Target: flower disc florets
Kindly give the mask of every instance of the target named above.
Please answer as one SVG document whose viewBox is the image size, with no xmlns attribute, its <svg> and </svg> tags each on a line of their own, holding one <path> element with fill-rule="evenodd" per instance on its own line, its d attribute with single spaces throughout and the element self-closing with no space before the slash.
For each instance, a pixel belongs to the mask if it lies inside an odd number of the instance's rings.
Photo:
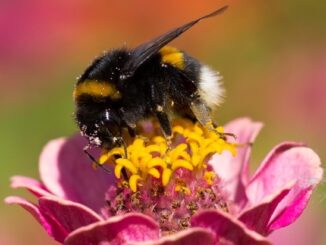
<svg viewBox="0 0 326 245">
<path fill-rule="evenodd" d="M 235 155 L 236 151 L 235 145 L 228 142 L 223 134 L 223 128 L 219 127 L 214 130 L 208 130 L 199 125 L 182 120 L 174 123 L 173 136 L 171 143 L 161 136 L 157 136 L 152 133 L 143 133 L 142 138 L 136 138 L 127 148 L 127 158 L 124 154 L 125 150 L 121 147 L 103 153 L 99 160 L 100 164 L 108 163 L 114 165 L 114 173 L 117 179 L 117 185 L 110 188 L 107 193 L 107 200 L 108 206 L 102 211 L 106 216 L 110 216 L 132 212 L 139 212 L 149 215 L 159 222 L 161 231 L 167 233 L 179 231 L 188 227 L 191 216 L 198 211 L 204 209 L 222 209 L 228 212 L 228 205 L 219 178 L 207 162 L 214 153 L 219 154 L 226 150 Z"/>
</svg>

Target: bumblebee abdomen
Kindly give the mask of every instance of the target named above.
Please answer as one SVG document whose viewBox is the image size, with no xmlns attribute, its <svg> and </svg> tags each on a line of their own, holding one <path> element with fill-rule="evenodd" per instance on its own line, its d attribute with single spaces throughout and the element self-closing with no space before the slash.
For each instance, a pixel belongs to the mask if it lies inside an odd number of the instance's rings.
<svg viewBox="0 0 326 245">
<path fill-rule="evenodd" d="M 198 94 L 206 104 L 209 107 L 213 109 L 220 104 L 223 100 L 224 93 L 224 89 L 221 82 L 222 77 L 219 74 L 219 72 L 215 71 L 206 65 L 202 64 L 196 59 L 190 56 L 176 48 L 169 46 L 164 46 L 159 52 L 161 56 L 161 63 L 170 65 L 175 68 L 181 70 L 185 74 L 187 78 L 191 79 L 196 85 Z M 179 86 L 175 84 L 176 88 Z"/>
<path fill-rule="evenodd" d="M 222 83 L 222 76 L 220 76 L 219 72 L 216 71 L 210 68 L 209 66 L 205 65 L 201 65 L 199 72 L 199 84 L 198 82 L 199 93 L 200 97 L 204 100 L 206 104 L 209 108 L 214 109 L 222 103 L 224 99 L 225 90 Z"/>
</svg>

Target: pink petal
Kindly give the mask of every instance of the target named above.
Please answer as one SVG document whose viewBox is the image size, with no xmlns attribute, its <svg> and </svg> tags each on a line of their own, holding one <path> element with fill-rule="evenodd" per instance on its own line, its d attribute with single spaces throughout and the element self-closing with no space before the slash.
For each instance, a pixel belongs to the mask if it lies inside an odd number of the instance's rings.
<svg viewBox="0 0 326 245">
<path fill-rule="evenodd" d="M 99 212 L 101 207 L 105 206 L 105 193 L 114 180 L 114 176 L 105 172 L 100 169 L 94 170 L 90 161 L 83 151 L 83 148 L 87 143 L 83 137 L 77 135 L 68 139 L 57 139 L 49 142 L 45 147 L 40 158 L 40 175 L 43 182 L 48 189 L 57 196 L 77 202 L 79 202 Z M 99 154 L 99 150 L 90 151 L 96 159 Z"/>
<path fill-rule="evenodd" d="M 14 188 L 26 188 L 36 196 L 38 197 L 43 196 L 53 196 L 53 194 L 48 191 L 41 183 L 34 179 L 28 177 L 20 176 L 14 176 L 12 177 L 11 178 L 11 187 Z"/>
<path fill-rule="evenodd" d="M 291 201 L 288 197 L 289 200 L 285 200 L 282 202 L 280 204 L 274 215 L 274 220 L 271 221 L 269 225 L 269 230 L 271 231 L 279 229 L 292 223 L 298 218 L 306 207 L 308 203 L 312 193 L 313 189 L 313 187 L 309 187 L 309 188 L 304 189 L 298 193 L 297 194 Z M 289 201 L 290 200 L 292 205 L 289 205 L 285 206 Z"/>
<path fill-rule="evenodd" d="M 159 228 L 157 224 L 151 219 L 145 215 L 139 214 L 134 213 L 123 216 L 116 216 L 105 221 L 101 221 L 81 228 L 74 231 L 66 238 L 65 243 L 67 245 L 77 245 L 100 244 L 124 244 L 130 242 L 137 242 L 151 240 L 157 240 L 159 237 Z"/>
<path fill-rule="evenodd" d="M 319 158 L 315 152 L 301 144 L 290 142 L 281 144 L 274 148 L 264 161 L 258 170 L 250 181 L 246 191 L 247 195 L 252 206 L 258 205 L 264 198 L 285 188 L 290 183 L 295 183 L 295 184 L 287 196 L 280 202 L 271 218 L 270 231 L 276 229 L 289 225 L 297 219 L 303 211 L 306 206 L 311 195 L 312 189 L 321 181 L 323 173 L 323 169 L 320 167 L 321 163 Z"/>
<path fill-rule="evenodd" d="M 324 224 L 324 219 L 323 215 L 320 215 L 320 210 L 313 210 L 311 207 L 304 212 L 296 222 L 291 225 L 276 231 L 269 235 L 269 239 L 274 243 L 272 244 L 280 245 L 287 244 L 291 245 L 292 244 L 298 245 L 317 244 L 325 244 L 321 242 L 326 240 L 325 239 L 324 233 L 325 229 Z"/>
<path fill-rule="evenodd" d="M 201 244 L 210 245 L 214 244 L 214 239 L 213 235 L 209 230 L 200 228 L 190 228 L 183 231 L 177 232 L 176 234 L 165 236 L 162 238 L 156 241 L 144 242 L 138 243 L 136 244 L 149 245 L 196 245 Z"/>
<path fill-rule="evenodd" d="M 97 222 L 103 219 L 93 211 L 85 206 L 80 204 L 65 200 L 57 198 L 49 197 L 44 197 L 39 199 L 39 205 L 41 213 L 49 219 L 55 220 L 62 227 L 65 232 L 65 235 L 67 235 L 74 230 L 81 227 Z"/>
<path fill-rule="evenodd" d="M 236 148 L 238 152 L 236 157 L 232 156 L 229 152 L 225 152 L 220 155 L 215 154 L 210 161 L 210 163 L 213 167 L 216 172 L 222 179 L 225 184 L 225 187 L 230 196 L 231 200 L 241 206 L 246 202 L 245 190 L 244 187 L 248 181 L 248 169 L 249 159 L 251 151 L 251 147 L 249 145 Z M 243 144 L 253 143 L 255 139 L 263 125 L 259 122 L 254 122 L 248 118 L 241 118 L 230 122 L 224 128 L 226 132 L 235 134 L 237 138 L 236 143 Z M 230 136 L 229 138 L 230 142 L 232 139 Z"/>
<path fill-rule="evenodd" d="M 270 197 L 262 202 L 257 206 L 251 208 L 243 212 L 238 219 L 244 223 L 248 228 L 266 236 L 269 232 L 269 227 L 268 227 L 270 220 L 278 205 L 290 191 L 291 188 L 294 184 L 292 184 L 291 187 L 287 188 L 283 190 L 275 195 Z"/>
<path fill-rule="evenodd" d="M 227 244 L 248 245 L 246 244 L 255 245 L 270 244 L 264 237 L 257 233 L 253 231 L 248 229 L 244 224 L 237 220 L 232 216 L 224 212 L 217 210 L 208 210 L 200 213 L 192 217 L 191 223 L 193 227 L 201 227 L 206 228 L 212 231 L 215 235 L 215 239 L 216 243 L 221 244 Z"/>
<path fill-rule="evenodd" d="M 51 237 L 60 242 L 63 242 L 66 236 L 65 232 L 60 225 L 55 222 L 52 222 L 52 220 L 48 220 L 42 213 L 39 208 L 39 207 L 29 202 L 22 198 L 18 197 L 11 196 L 6 198 L 5 201 L 8 204 L 17 204 L 19 205 L 29 212 L 41 225 Z"/>
</svg>

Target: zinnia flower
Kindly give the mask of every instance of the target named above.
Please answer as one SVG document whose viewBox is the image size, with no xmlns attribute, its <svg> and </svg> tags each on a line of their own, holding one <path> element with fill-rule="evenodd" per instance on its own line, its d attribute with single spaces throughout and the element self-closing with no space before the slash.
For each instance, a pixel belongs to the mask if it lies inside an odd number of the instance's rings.
<svg viewBox="0 0 326 245">
<path fill-rule="evenodd" d="M 62 243 L 69 244 L 232 244 L 269 244 L 267 236 L 275 230 L 290 225 L 299 217 L 307 205 L 313 190 L 320 181 L 323 173 L 319 158 L 314 151 L 300 143 L 286 142 L 275 147 L 267 156 L 253 176 L 249 176 L 248 169 L 251 146 L 263 124 L 243 118 L 231 122 L 224 127 L 225 132 L 233 133 L 238 139 L 226 139 L 223 135 L 223 128 L 217 128 L 218 133 L 208 131 L 196 124 L 180 122 L 174 124 L 174 135 L 171 146 L 159 135 L 157 126 L 150 124 L 144 128 L 143 137 L 135 139 L 128 144 L 126 157 L 123 148 L 115 148 L 107 152 L 91 152 L 99 158 L 99 163 L 112 165 L 112 174 L 108 174 L 100 169 L 93 170 L 84 155 L 82 149 L 87 142 L 79 136 L 66 139 L 53 140 L 45 146 L 40 158 L 40 174 L 42 183 L 30 178 L 17 176 L 12 178 L 12 187 L 27 189 L 37 197 L 37 205 L 19 197 L 8 197 L 5 202 L 20 205 L 34 216 L 51 237 Z"/>
</svg>

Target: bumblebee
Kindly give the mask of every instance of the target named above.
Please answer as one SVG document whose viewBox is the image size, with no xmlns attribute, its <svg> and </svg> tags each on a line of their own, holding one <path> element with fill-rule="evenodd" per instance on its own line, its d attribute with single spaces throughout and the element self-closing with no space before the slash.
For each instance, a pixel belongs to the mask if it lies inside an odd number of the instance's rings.
<svg viewBox="0 0 326 245">
<path fill-rule="evenodd" d="M 210 127 L 215 127 L 211 117 L 211 112 L 221 102 L 223 95 L 223 90 L 218 73 L 182 51 L 166 45 L 202 20 L 221 14 L 226 10 L 227 5 L 215 11 L 185 24 L 133 49 L 129 50 L 125 48 L 113 50 L 94 60 L 92 64 L 85 70 L 76 83 L 73 94 L 76 107 L 75 112 L 76 121 L 82 133 L 89 141 L 88 147 L 93 146 L 108 149 L 125 144 L 121 131 L 126 128 L 131 136 L 137 135 L 137 123 L 142 119 L 153 117 L 157 119 L 164 135 L 168 140 L 172 134 L 170 119 L 171 113 L 197 120 L 203 125 Z"/>
</svg>

